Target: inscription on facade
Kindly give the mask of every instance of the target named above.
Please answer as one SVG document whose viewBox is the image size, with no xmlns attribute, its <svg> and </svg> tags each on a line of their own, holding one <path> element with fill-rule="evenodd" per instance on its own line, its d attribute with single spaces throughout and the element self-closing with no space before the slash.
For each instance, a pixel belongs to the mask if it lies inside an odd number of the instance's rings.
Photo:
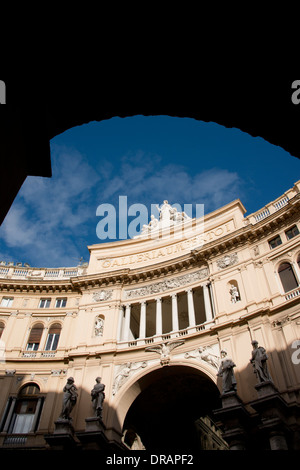
<svg viewBox="0 0 300 470">
<path fill-rule="evenodd" d="M 167 257 L 171 255 L 176 255 L 186 251 L 201 247 L 206 243 L 208 243 L 231 232 L 234 228 L 233 220 L 228 222 L 200 235 L 180 241 L 180 242 L 171 244 L 168 246 L 157 249 L 123 257 L 99 259 L 101 268 L 106 269 L 125 267 L 130 265 L 142 263 L 147 263 Z"/>
</svg>

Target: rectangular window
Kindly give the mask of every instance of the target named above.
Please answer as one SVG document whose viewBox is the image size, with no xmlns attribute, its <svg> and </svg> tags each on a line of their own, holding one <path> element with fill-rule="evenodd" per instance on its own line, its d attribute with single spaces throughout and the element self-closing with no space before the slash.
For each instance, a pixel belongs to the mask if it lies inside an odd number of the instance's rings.
<svg viewBox="0 0 300 470">
<path fill-rule="evenodd" d="M 57 346 L 60 334 L 49 334 L 47 340 L 45 350 L 49 350 L 53 351 L 57 349 Z"/>
<path fill-rule="evenodd" d="M 67 302 L 67 298 L 58 298 L 56 299 L 55 308 L 61 308 L 65 307 Z"/>
<path fill-rule="evenodd" d="M 39 347 L 39 343 L 28 343 L 27 346 L 26 350 L 31 351 L 37 351 Z"/>
<path fill-rule="evenodd" d="M 50 306 L 51 299 L 49 298 L 45 299 L 40 299 L 39 309 L 40 308 L 49 308 Z"/>
<path fill-rule="evenodd" d="M 282 244 L 282 241 L 280 236 L 279 235 L 274 238 L 270 240 L 269 241 L 269 245 L 270 249 L 273 249 L 278 246 Z"/>
<path fill-rule="evenodd" d="M 9 297 L 3 297 L 1 303 L 1 307 L 11 307 L 13 302 L 13 298 Z"/>
<path fill-rule="evenodd" d="M 294 237 L 299 234 L 299 231 L 297 226 L 295 224 L 294 226 L 290 228 L 290 229 L 285 232 L 287 239 L 288 240 L 292 239 Z"/>
</svg>

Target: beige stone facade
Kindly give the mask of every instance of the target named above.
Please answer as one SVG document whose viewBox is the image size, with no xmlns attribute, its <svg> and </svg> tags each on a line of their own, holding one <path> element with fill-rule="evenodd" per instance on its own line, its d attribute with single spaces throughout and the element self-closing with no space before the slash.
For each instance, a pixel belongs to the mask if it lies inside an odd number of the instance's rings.
<svg viewBox="0 0 300 470">
<path fill-rule="evenodd" d="M 183 429 L 185 413 L 192 421 L 202 420 L 206 427 L 211 423 L 211 440 L 220 448 L 226 448 L 212 412 L 220 406 L 221 378 L 217 375 L 220 364 L 220 351 L 225 349 L 236 365 L 234 369 L 238 394 L 250 416 L 257 415 L 251 404 L 257 397 L 256 385 L 257 380 L 250 362 L 253 338 L 267 350 L 269 370 L 276 388 L 290 408 L 300 405 L 300 356 L 297 352 L 300 331 L 300 180 L 292 188 L 259 211 L 246 217 L 243 204 L 237 200 L 205 216 L 201 221 L 192 219 L 173 227 L 166 236 L 142 236 L 116 243 L 106 243 L 89 246 L 90 259 L 88 264 L 74 268 L 36 268 L 0 264 L 1 303 L 0 308 L 1 345 L 0 370 L 0 447 L 48 448 L 44 436 L 52 433 L 62 405 L 63 388 L 68 377 L 73 377 L 78 390 L 78 400 L 71 414 L 76 443 L 81 444 L 76 434 L 84 432 L 86 418 L 93 415 L 90 393 L 99 375 L 105 385 L 103 417 L 106 438 L 111 442 L 122 443 L 133 449 L 149 448 L 166 435 L 167 430 L 161 431 L 161 417 L 167 409 L 165 417 L 171 427 L 170 416 L 179 415 Z M 294 412 L 287 417 L 287 425 L 291 430 L 287 446 L 294 449 L 298 434 L 299 418 Z"/>
</svg>

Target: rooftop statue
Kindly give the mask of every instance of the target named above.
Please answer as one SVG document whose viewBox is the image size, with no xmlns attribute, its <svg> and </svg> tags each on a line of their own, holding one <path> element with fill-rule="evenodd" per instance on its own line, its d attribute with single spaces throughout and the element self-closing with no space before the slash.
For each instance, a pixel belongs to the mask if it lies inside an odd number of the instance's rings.
<svg viewBox="0 0 300 470">
<path fill-rule="evenodd" d="M 175 225 L 183 222 L 191 218 L 183 211 L 181 212 L 177 210 L 177 208 L 171 206 L 168 202 L 168 200 L 164 200 L 161 206 L 155 205 L 159 213 L 159 220 L 152 214 L 149 224 L 144 224 L 140 235 L 145 236 L 143 235 L 148 235 L 154 231 Z"/>
</svg>

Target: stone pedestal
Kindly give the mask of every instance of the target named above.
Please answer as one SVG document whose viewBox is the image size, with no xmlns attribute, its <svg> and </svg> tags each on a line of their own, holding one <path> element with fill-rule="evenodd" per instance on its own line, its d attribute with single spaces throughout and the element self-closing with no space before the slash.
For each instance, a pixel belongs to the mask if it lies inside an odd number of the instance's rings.
<svg viewBox="0 0 300 470">
<path fill-rule="evenodd" d="M 287 424 L 289 412 L 289 406 L 279 393 L 277 389 L 271 381 L 270 381 L 260 383 L 255 386 L 258 395 L 258 399 L 251 402 L 250 405 L 259 415 L 260 419 L 259 428 L 269 442 L 270 448 L 272 450 L 288 450 L 287 439 L 290 432 Z"/>
<path fill-rule="evenodd" d="M 82 445 L 83 450 L 100 450 L 104 451 L 108 449 L 109 442 L 105 434 L 106 428 L 102 420 L 97 417 L 89 417 L 85 419 L 86 427 L 84 432 L 77 432 L 76 435 L 80 441 Z"/>
<path fill-rule="evenodd" d="M 221 421 L 224 427 L 223 437 L 229 445 L 230 450 L 242 450 L 246 449 L 247 433 L 246 428 L 247 428 L 250 417 L 236 391 L 221 394 L 222 408 L 213 411 L 214 415 Z"/>
<path fill-rule="evenodd" d="M 46 441 L 50 446 L 54 450 L 70 450 L 76 448 L 77 444 L 74 434 L 74 429 L 72 425 L 72 421 L 65 419 L 58 419 L 55 423 L 55 429 L 53 433 L 45 435 L 44 437 Z"/>
</svg>

